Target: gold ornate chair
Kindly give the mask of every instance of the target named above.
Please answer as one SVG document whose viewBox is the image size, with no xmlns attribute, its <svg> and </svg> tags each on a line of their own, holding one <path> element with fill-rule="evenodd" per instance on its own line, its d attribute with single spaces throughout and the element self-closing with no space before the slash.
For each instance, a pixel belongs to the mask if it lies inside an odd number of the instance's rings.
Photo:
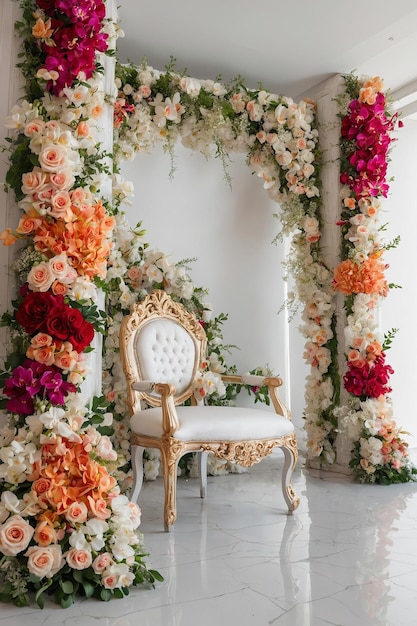
<svg viewBox="0 0 417 626">
<path fill-rule="evenodd" d="M 282 492 L 290 514 L 299 504 L 299 499 L 292 488 L 291 479 L 298 455 L 296 435 L 289 413 L 279 397 L 278 388 L 283 383 L 279 378 L 270 377 L 222 375 L 224 383 L 267 385 L 275 412 L 263 409 L 196 405 L 193 394 L 193 383 L 196 372 L 205 356 L 206 335 L 199 321 L 180 304 L 173 301 L 164 291 L 157 290 L 149 294 L 143 302 L 132 305 L 130 314 L 123 319 L 120 332 L 120 346 L 123 368 L 126 377 L 131 430 L 132 462 L 134 477 L 131 499 L 137 501 L 143 481 L 143 453 L 145 448 L 160 449 L 165 491 L 164 520 L 165 530 L 169 530 L 176 518 L 176 489 L 178 460 L 187 452 L 199 452 L 200 496 L 205 497 L 207 481 L 207 455 L 210 451 L 218 457 L 236 462 L 245 467 L 251 466 L 272 452 L 274 447 L 280 447 L 284 454 L 284 466 L 282 474 Z M 192 406 L 180 406 L 190 397 Z"/>
</svg>

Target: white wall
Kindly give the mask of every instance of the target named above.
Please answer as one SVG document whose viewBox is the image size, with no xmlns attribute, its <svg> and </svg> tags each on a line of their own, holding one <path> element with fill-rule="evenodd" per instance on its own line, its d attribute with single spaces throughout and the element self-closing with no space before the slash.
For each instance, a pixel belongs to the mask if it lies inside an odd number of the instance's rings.
<svg viewBox="0 0 417 626">
<path fill-rule="evenodd" d="M 385 258 L 390 267 L 387 273 L 388 282 L 402 285 L 401 289 L 392 290 L 382 306 L 381 315 L 381 327 L 384 332 L 394 327 L 399 329 L 392 347 L 387 353 L 387 362 L 392 365 L 395 372 L 391 379 L 393 391 L 391 395 L 393 401 L 395 421 L 411 434 L 404 437 L 413 448 L 417 448 L 417 415 L 414 404 L 417 387 L 417 335 L 416 331 L 417 309 L 417 267 L 416 246 L 417 200 L 415 185 L 417 164 L 417 120 L 404 119 L 404 128 L 398 130 L 397 136 L 398 140 L 394 145 L 391 155 L 392 159 L 388 173 L 395 178 L 391 185 L 391 193 L 384 203 L 385 212 L 382 222 L 389 222 L 385 238 L 386 243 L 398 235 L 402 238 L 399 247 L 386 253 Z"/>
<path fill-rule="evenodd" d="M 299 372 L 299 382 L 294 379 L 289 399 L 289 382 L 285 354 L 288 349 L 288 325 L 284 313 L 277 314 L 285 299 L 284 269 L 282 263 L 284 256 L 284 244 L 273 245 L 272 241 L 280 229 L 280 222 L 272 215 L 279 210 L 278 205 L 270 200 L 259 178 L 253 176 L 245 162 L 245 155 L 233 155 L 230 165 L 232 189 L 224 182 L 222 162 L 214 158 L 208 161 L 200 154 L 187 150 L 178 144 L 176 151 L 176 169 L 173 179 L 169 178 L 170 165 L 169 156 L 159 148 L 149 154 L 139 154 L 134 161 L 123 164 L 122 175 L 135 184 L 134 207 L 127 208 L 126 212 L 132 225 L 141 220 L 151 247 L 158 248 L 170 256 L 174 263 L 184 258 L 197 257 L 190 273 L 195 285 L 208 288 L 215 315 L 223 311 L 230 316 L 224 327 L 224 342 L 237 345 L 240 350 L 234 350 L 228 362 L 237 364 L 240 373 L 267 364 L 287 382 L 282 396 L 290 403 L 295 423 L 300 431 L 302 424 L 305 367 L 302 358 L 302 344 L 291 351 L 291 366 L 294 372 Z M 299 342 L 297 329 L 291 332 Z"/>
</svg>

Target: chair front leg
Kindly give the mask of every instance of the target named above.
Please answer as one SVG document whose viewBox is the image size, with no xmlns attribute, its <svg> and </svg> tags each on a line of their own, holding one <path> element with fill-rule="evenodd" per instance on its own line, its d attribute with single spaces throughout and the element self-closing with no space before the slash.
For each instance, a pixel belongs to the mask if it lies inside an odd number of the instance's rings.
<svg viewBox="0 0 417 626">
<path fill-rule="evenodd" d="M 294 491 L 291 480 L 292 476 L 298 457 L 298 450 L 295 438 L 291 438 L 287 445 L 281 446 L 281 448 L 284 454 L 284 467 L 282 473 L 282 489 L 284 498 L 290 514 L 295 510 L 296 510 L 300 503 L 300 499 Z"/>
<path fill-rule="evenodd" d="M 165 496 L 164 507 L 164 527 L 165 531 L 170 531 L 176 519 L 176 499 L 177 471 L 179 458 L 181 457 L 182 445 L 169 439 L 164 441 L 161 447 L 161 458 L 163 469 L 163 475 Z"/>
<path fill-rule="evenodd" d="M 143 470 L 143 455 L 145 448 L 140 446 L 134 445 L 131 450 L 131 459 L 133 475 L 133 481 L 131 494 L 130 499 L 133 502 L 137 502 L 138 497 L 142 488 L 144 471 Z"/>
</svg>

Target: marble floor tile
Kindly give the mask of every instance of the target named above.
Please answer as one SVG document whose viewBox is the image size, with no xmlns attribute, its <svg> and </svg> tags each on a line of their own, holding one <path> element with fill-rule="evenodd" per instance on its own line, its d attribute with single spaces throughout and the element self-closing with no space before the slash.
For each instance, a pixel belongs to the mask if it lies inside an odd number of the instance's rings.
<svg viewBox="0 0 417 626">
<path fill-rule="evenodd" d="M 359 485 L 344 475 L 304 468 L 302 458 L 294 474 L 294 486 L 301 498 L 300 508 L 291 516 L 287 515 L 279 483 L 282 458 L 279 450 L 246 473 L 208 478 L 208 493 L 205 500 L 199 499 L 199 488 L 197 479 L 178 480 L 178 519 L 171 533 L 163 532 L 163 486 L 161 478 L 144 484 L 139 503 L 143 511 L 141 527 L 152 567 L 160 571 L 166 579 L 154 589 L 134 589 L 127 598 L 104 603 L 93 600 L 80 600 L 66 611 L 50 604 L 43 610 L 36 608 L 18 608 L 0 604 L 0 626 L 234 626 L 416 626 L 417 619 L 417 483 L 387 486 Z"/>
</svg>

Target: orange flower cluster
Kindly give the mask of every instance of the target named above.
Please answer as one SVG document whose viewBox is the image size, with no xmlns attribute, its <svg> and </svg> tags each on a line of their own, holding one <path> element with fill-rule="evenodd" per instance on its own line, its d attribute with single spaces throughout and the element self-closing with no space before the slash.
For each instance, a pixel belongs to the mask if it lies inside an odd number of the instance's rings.
<svg viewBox="0 0 417 626">
<path fill-rule="evenodd" d="M 383 263 L 378 254 L 375 254 L 359 264 L 349 259 L 344 260 L 334 271 L 333 288 L 347 295 L 362 293 L 371 294 L 378 294 L 382 296 L 387 296 L 389 289 L 385 277 L 385 269 L 388 267 Z"/>
<path fill-rule="evenodd" d="M 105 467 L 91 458 L 89 451 L 90 445 L 86 436 L 81 443 L 58 437 L 49 443 L 43 445 L 41 451 L 42 457 L 32 485 L 32 490 L 36 494 L 38 502 L 52 513 L 53 521 L 57 520 L 58 516 L 64 515 L 74 503 L 84 503 L 92 516 L 101 519 L 106 519 L 110 513 L 108 506 L 109 493 L 117 484 L 116 480 L 110 475 Z"/>
<path fill-rule="evenodd" d="M 52 220 L 47 217 L 42 219 L 41 225 L 36 228 L 34 239 L 35 248 L 49 258 L 65 252 L 70 261 L 72 267 L 81 275 L 91 278 L 97 275 L 105 279 L 107 268 L 107 260 L 113 243 L 107 238 L 115 225 L 114 217 L 108 215 L 106 209 L 99 200 L 96 205 L 82 204 L 78 206 L 74 205 L 72 209 L 75 219 L 69 223 L 62 220 Z"/>
<path fill-rule="evenodd" d="M 382 92 L 383 88 L 383 83 L 382 79 L 378 76 L 366 80 L 359 92 L 359 96 L 358 99 L 360 102 L 364 102 L 370 105 L 374 105 L 378 93 Z"/>
</svg>

